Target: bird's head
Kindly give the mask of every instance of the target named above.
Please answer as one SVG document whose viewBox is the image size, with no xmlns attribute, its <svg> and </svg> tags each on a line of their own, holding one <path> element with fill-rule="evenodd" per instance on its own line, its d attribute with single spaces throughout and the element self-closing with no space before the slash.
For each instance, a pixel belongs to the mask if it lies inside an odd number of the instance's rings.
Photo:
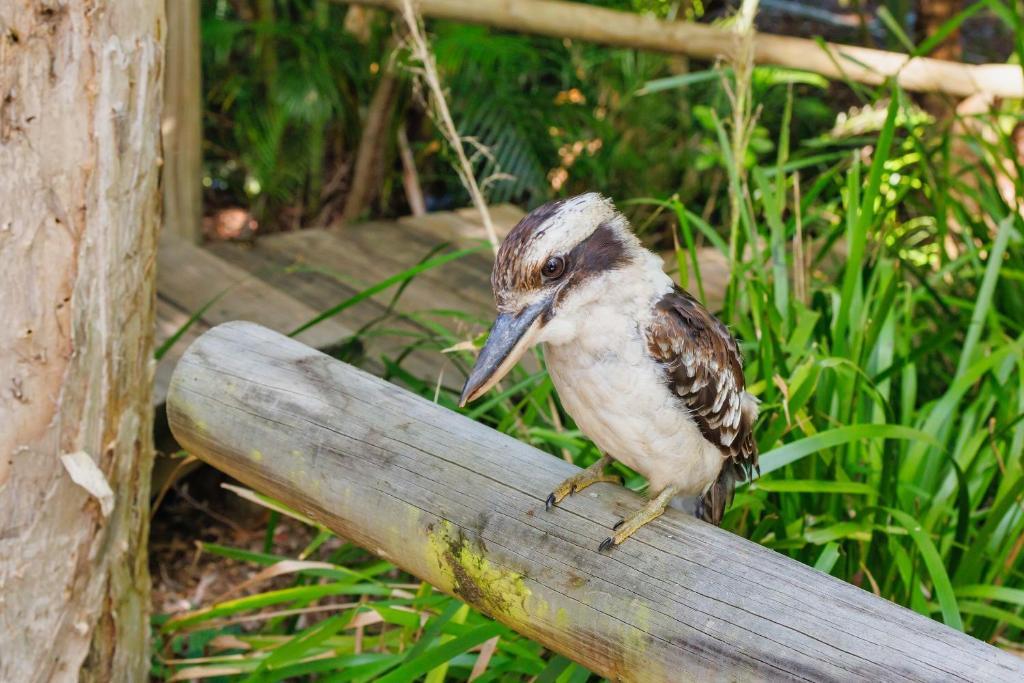
<svg viewBox="0 0 1024 683">
<path fill-rule="evenodd" d="M 600 279 L 612 271 L 624 268 L 647 252 L 629 228 L 628 223 L 609 200 L 596 193 L 588 193 L 567 199 L 550 202 L 535 209 L 517 224 L 502 243 L 493 268 L 491 280 L 498 313 L 487 340 L 465 384 L 460 401 L 464 405 L 485 393 L 507 374 L 527 350 L 536 343 L 566 336 L 565 324 L 559 333 L 559 322 L 564 323 L 584 311 L 588 303 L 601 293 Z"/>
</svg>

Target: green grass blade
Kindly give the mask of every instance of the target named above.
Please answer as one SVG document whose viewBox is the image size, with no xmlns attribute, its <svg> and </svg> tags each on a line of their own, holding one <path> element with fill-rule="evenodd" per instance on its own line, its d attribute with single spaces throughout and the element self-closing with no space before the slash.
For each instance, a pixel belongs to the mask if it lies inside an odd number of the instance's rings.
<svg viewBox="0 0 1024 683">
<path fill-rule="evenodd" d="M 905 512 L 891 508 L 885 508 L 908 532 L 917 546 L 922 559 L 931 578 L 935 596 L 940 606 L 944 622 L 949 626 L 963 632 L 963 625 L 956 597 L 949 577 L 946 571 L 941 557 L 933 541 L 917 520 Z"/>
<path fill-rule="evenodd" d="M 219 300 L 234 286 L 226 288 L 217 294 L 199 308 L 169 337 L 155 350 L 154 357 L 157 361 L 161 360 L 166 354 L 195 323 Z"/>
<path fill-rule="evenodd" d="M 830 573 L 834 567 L 840 556 L 839 548 L 839 544 L 835 542 L 831 542 L 826 544 L 814 565 L 814 568 L 825 573 Z"/>
<path fill-rule="evenodd" d="M 763 454 L 759 459 L 762 476 L 795 462 L 809 455 L 828 448 L 852 443 L 866 439 L 898 439 L 924 442 L 936 446 L 942 445 L 932 436 L 922 431 L 901 425 L 883 424 L 860 424 L 835 428 L 773 449 Z"/>
<path fill-rule="evenodd" d="M 436 257 L 420 263 L 359 292 L 351 297 L 327 309 L 287 334 L 293 337 L 321 322 L 389 288 L 394 285 L 405 281 L 423 272 L 487 248 L 488 244 L 476 247 L 464 249 Z"/>
<path fill-rule="evenodd" d="M 1020 607 L 1024 607 L 1024 589 L 993 585 L 975 584 L 977 585 L 960 586 L 956 587 L 955 592 L 958 597 L 975 598 L 1011 603 Z"/>
<path fill-rule="evenodd" d="M 501 624 L 492 622 L 477 626 L 467 633 L 449 641 L 423 651 L 386 675 L 378 679 L 376 683 L 406 683 L 450 660 L 454 657 L 486 641 L 507 631 L 506 627 Z"/>
<path fill-rule="evenodd" d="M 786 479 L 770 480 L 760 479 L 754 485 L 756 489 L 770 492 L 847 494 L 864 495 L 875 495 L 877 491 L 874 486 L 866 483 L 847 481 L 805 480 Z"/>
<path fill-rule="evenodd" d="M 443 683 L 447 675 L 449 666 L 448 661 L 445 661 L 429 671 L 424 679 L 424 683 Z M 464 604 L 460 608 L 451 619 L 449 623 L 454 624 L 464 624 L 469 614 L 470 610 L 469 606 Z M 450 635 L 442 635 L 440 639 L 441 643 L 450 642 L 454 637 Z"/>
<path fill-rule="evenodd" d="M 362 595 L 389 596 L 393 590 L 384 586 L 355 584 L 342 582 L 280 589 L 228 601 L 169 620 L 164 626 L 162 630 L 166 632 L 185 629 L 215 618 L 228 616 L 277 604 L 301 601 L 312 601 L 325 597 L 341 595 Z"/>
<path fill-rule="evenodd" d="M 1024 619 L 1021 615 L 1011 611 L 985 603 L 972 601 L 961 602 L 960 608 L 963 613 L 973 615 L 984 617 L 992 620 L 997 623 L 1004 623 L 1014 628 L 1024 630 Z"/>
<path fill-rule="evenodd" d="M 245 679 L 246 683 L 257 683 L 265 679 L 264 673 L 278 666 L 295 663 L 307 652 L 346 627 L 358 610 L 353 609 L 344 614 L 333 616 L 311 627 L 291 638 L 286 643 L 275 649 L 271 653 L 250 676 Z"/>
<path fill-rule="evenodd" d="M 991 306 L 993 296 L 1003 263 L 1003 259 L 1015 219 L 1015 215 L 1009 214 L 1000 222 L 994 243 L 989 256 L 982 282 L 968 328 L 967 334 L 957 367 L 956 375 L 957 379 L 966 371 L 973 359 L 975 350 Z"/>
</svg>

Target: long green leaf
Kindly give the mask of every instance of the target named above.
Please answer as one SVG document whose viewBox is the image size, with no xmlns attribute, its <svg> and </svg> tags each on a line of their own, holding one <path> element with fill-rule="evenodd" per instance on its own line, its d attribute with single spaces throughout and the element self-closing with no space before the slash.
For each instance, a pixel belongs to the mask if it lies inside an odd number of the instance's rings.
<svg viewBox="0 0 1024 683">
<path fill-rule="evenodd" d="M 973 360 L 975 348 L 979 339 L 991 306 L 993 296 L 1003 263 L 1003 258 L 1012 230 L 1015 219 L 1014 214 L 1009 214 L 1000 222 L 996 236 L 986 267 L 985 272 L 968 328 L 967 336 L 964 342 L 957 367 L 956 375 L 957 379 L 965 372 Z"/>
<path fill-rule="evenodd" d="M 797 461 L 806 456 L 828 448 L 851 443 L 866 439 L 898 439 L 924 442 L 941 448 L 940 443 L 927 433 L 906 426 L 887 424 L 857 424 L 832 429 L 789 443 L 764 453 L 759 459 L 762 476 Z"/>
<path fill-rule="evenodd" d="M 478 626 L 465 634 L 426 650 L 377 680 L 377 683 L 406 683 L 450 660 L 457 655 L 485 642 L 491 638 L 507 631 L 506 627 L 501 624 L 493 622 Z"/>
<path fill-rule="evenodd" d="M 963 625 L 955 593 L 941 557 L 933 541 L 917 520 L 901 510 L 890 508 L 885 508 L 908 532 L 917 546 L 922 559 L 931 577 L 934 592 L 940 606 L 944 622 L 949 626 L 963 632 Z"/>
</svg>

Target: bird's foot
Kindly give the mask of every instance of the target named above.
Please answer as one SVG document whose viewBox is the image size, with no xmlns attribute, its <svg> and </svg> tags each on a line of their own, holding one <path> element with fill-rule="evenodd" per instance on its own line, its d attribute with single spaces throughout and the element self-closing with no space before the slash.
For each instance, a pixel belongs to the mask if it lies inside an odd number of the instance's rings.
<svg viewBox="0 0 1024 683">
<path fill-rule="evenodd" d="M 604 473 L 604 468 L 612 462 L 612 457 L 604 456 L 580 472 L 570 477 L 560 484 L 548 497 L 546 501 L 546 509 L 550 510 L 555 505 L 559 503 L 567 497 L 595 483 L 602 482 L 621 483 L 621 478 L 616 475 L 609 475 Z"/>
<path fill-rule="evenodd" d="M 674 486 L 667 487 L 643 507 L 620 521 L 612 527 L 615 534 L 603 540 L 599 546 L 599 551 L 604 551 L 620 544 L 635 533 L 638 529 L 662 515 L 672 499 L 679 492 Z"/>
</svg>

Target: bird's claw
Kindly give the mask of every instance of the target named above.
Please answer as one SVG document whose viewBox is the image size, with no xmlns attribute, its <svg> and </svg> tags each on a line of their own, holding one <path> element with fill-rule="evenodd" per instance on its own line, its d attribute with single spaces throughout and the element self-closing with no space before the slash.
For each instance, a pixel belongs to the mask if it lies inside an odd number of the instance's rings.
<svg viewBox="0 0 1024 683">
<path fill-rule="evenodd" d="M 611 461 L 610 457 L 604 456 L 589 467 L 562 482 L 546 499 L 545 508 L 550 511 L 556 505 L 560 503 L 566 498 L 597 482 L 621 483 L 621 479 L 615 474 L 606 475 L 603 470 Z"/>
<path fill-rule="evenodd" d="M 665 488 L 658 496 L 650 501 L 642 508 L 617 522 L 613 527 L 614 535 L 602 541 L 599 547 L 599 551 L 607 550 L 614 545 L 619 545 L 634 534 L 640 528 L 662 515 L 672 497 L 678 493 L 678 488 L 670 486 Z"/>
<path fill-rule="evenodd" d="M 545 507 L 547 511 L 549 511 L 567 497 L 574 494 L 577 490 L 576 484 L 567 482 L 559 486 L 555 491 L 550 494 L 546 500 Z"/>
</svg>

